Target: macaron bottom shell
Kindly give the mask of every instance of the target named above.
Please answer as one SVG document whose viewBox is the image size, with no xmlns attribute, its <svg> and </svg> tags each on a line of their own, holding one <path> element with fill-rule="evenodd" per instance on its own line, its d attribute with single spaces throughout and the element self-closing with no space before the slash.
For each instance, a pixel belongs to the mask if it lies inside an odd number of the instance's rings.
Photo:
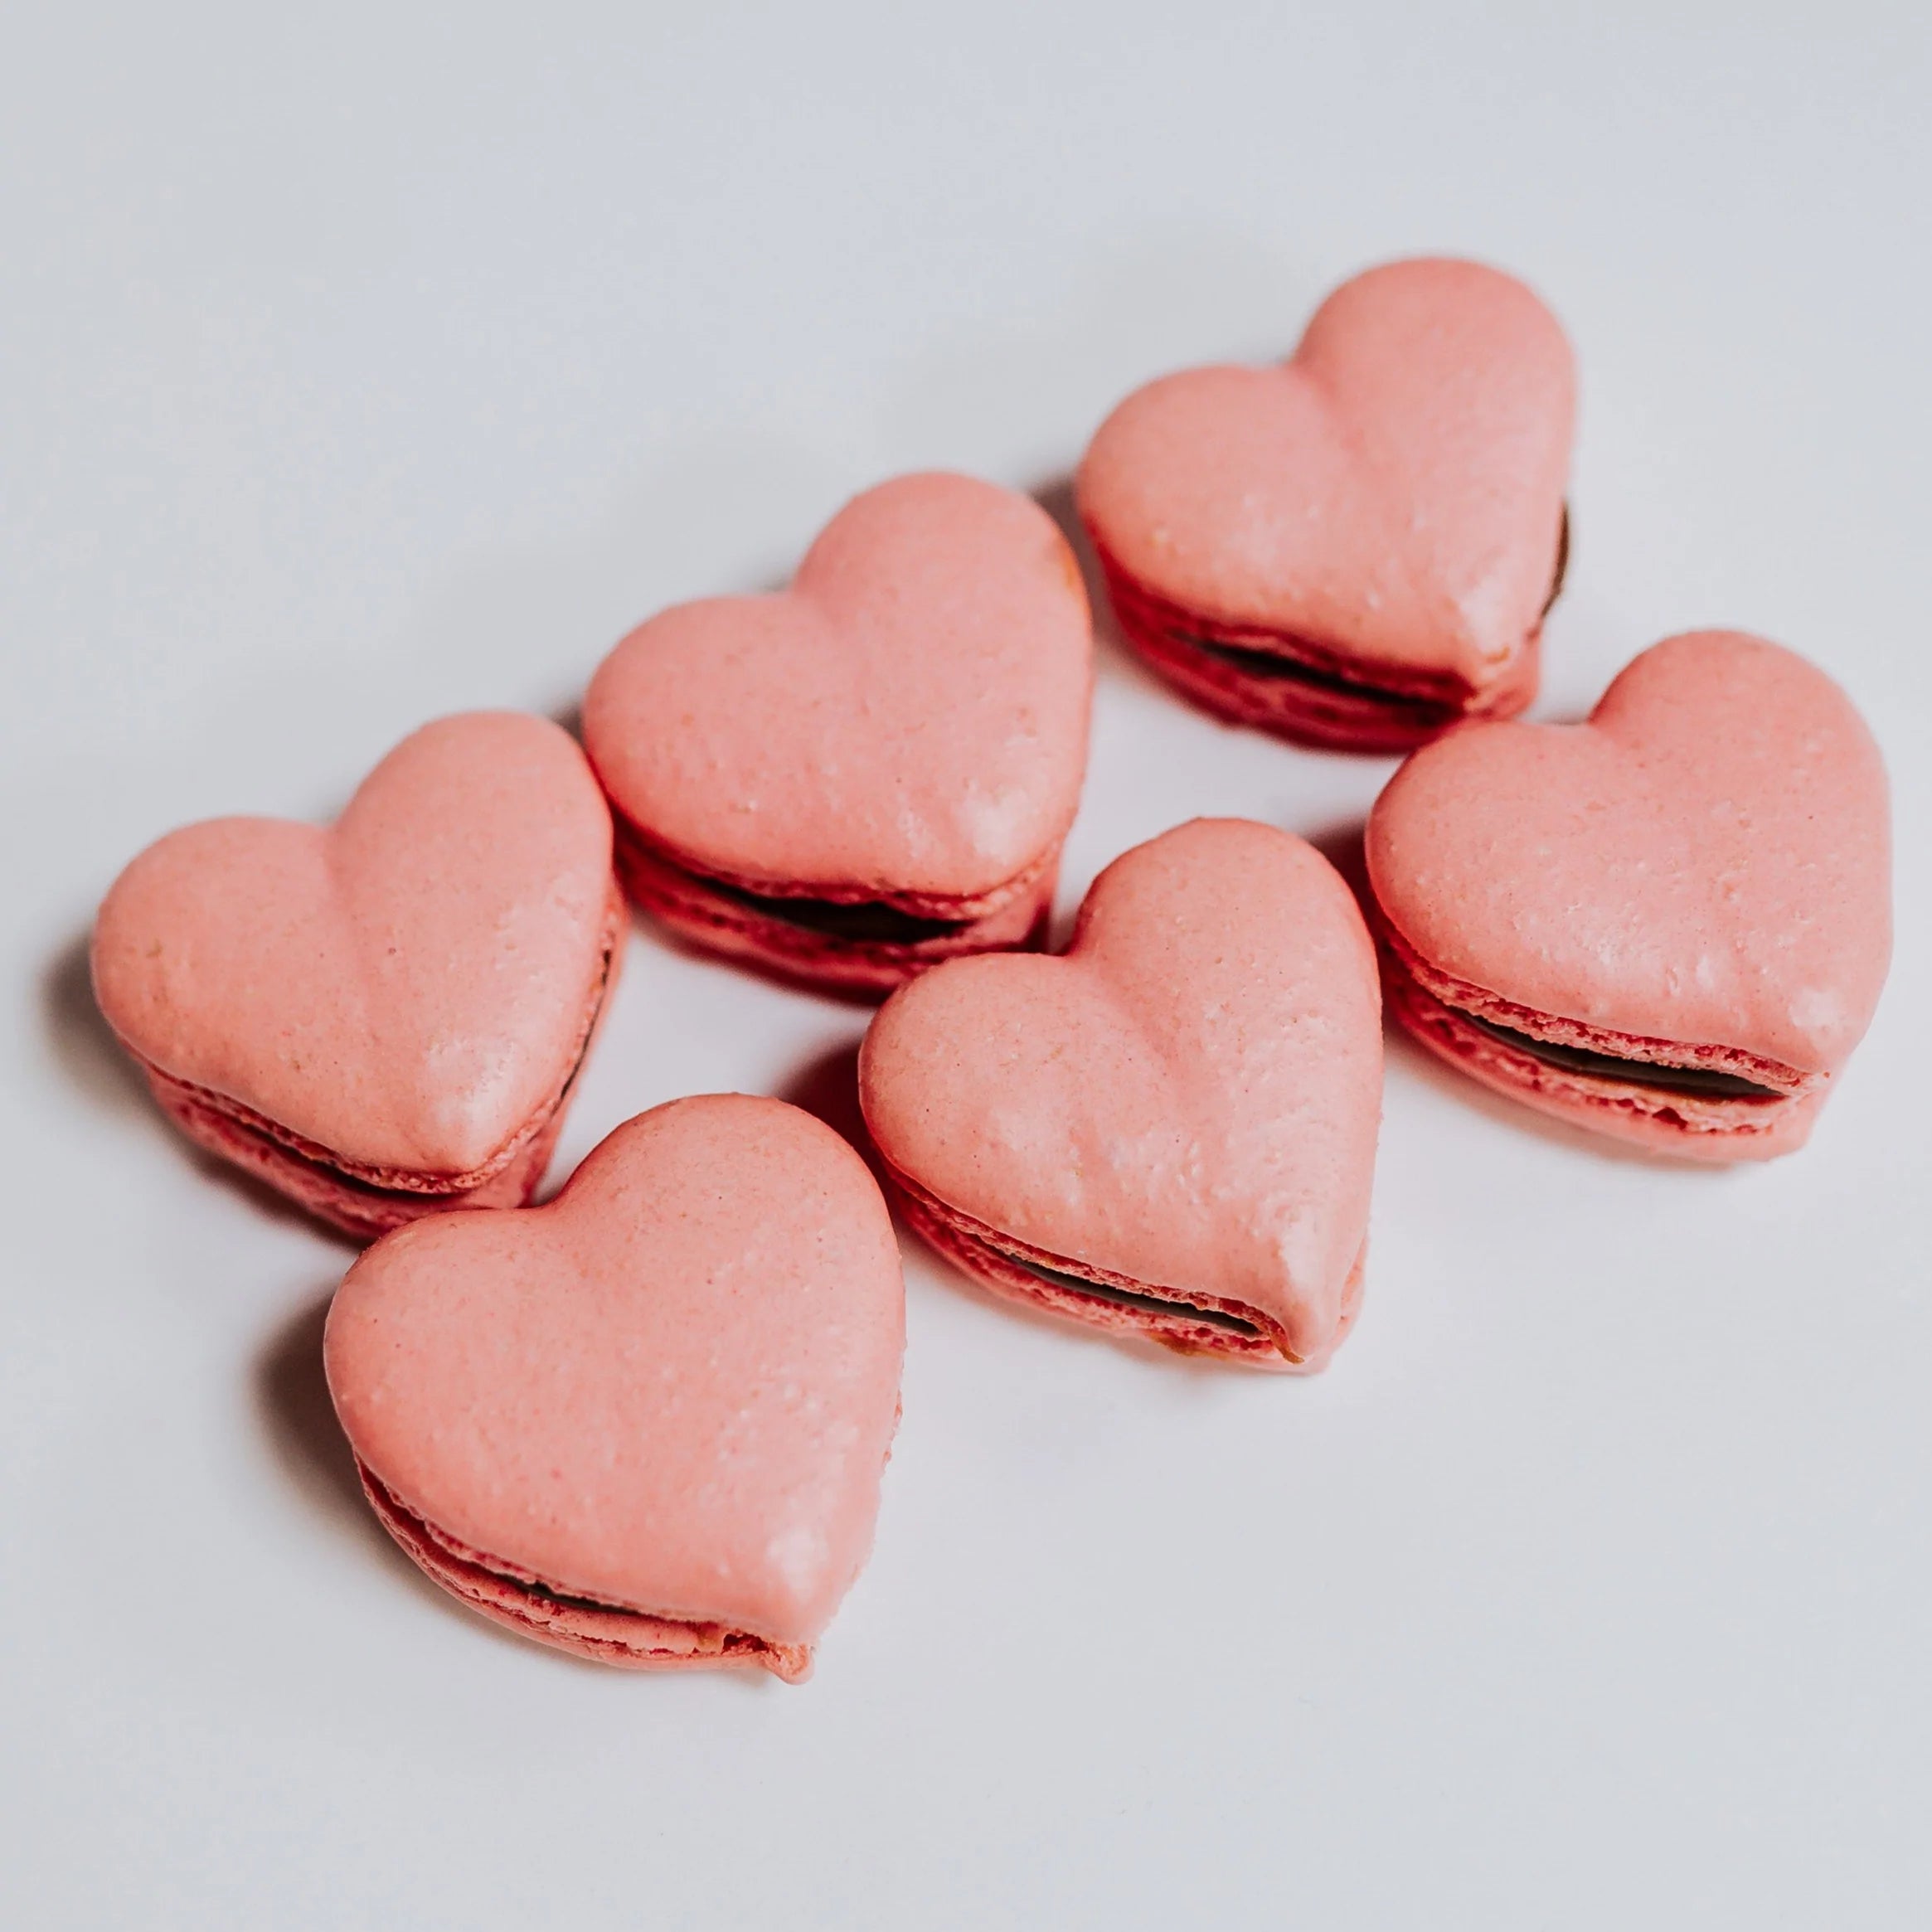
<svg viewBox="0 0 1932 1932">
<path fill-rule="evenodd" d="M 1312 1373 L 1324 1368 L 1353 1325 L 1362 1299 L 1366 1243 L 1345 1284 L 1340 1318 L 1329 1343 L 1316 1358 L 1292 1354 L 1279 1322 L 1250 1305 L 1142 1282 L 1037 1249 L 952 1208 L 901 1172 L 890 1171 L 900 1215 L 925 1244 L 982 1286 L 1006 1299 L 1118 1337 L 1151 1342 L 1178 1354 L 1206 1356 L 1269 1371 Z"/>
<path fill-rule="evenodd" d="M 145 1064 L 142 1066 L 158 1104 L 184 1135 L 202 1150 L 247 1172 L 325 1223 L 359 1240 L 371 1240 L 424 1216 L 459 1209 L 517 1206 L 527 1202 L 541 1181 L 564 1123 L 561 1102 L 519 1145 L 507 1163 L 471 1187 L 459 1188 L 386 1186 L 337 1166 L 321 1150 L 309 1151 L 289 1143 L 205 1090 L 185 1085 Z"/>
<path fill-rule="evenodd" d="M 881 998 L 909 979 L 944 960 L 982 952 L 1036 950 L 1045 943 L 1057 875 L 1057 847 L 1007 885 L 970 901 L 852 896 L 849 900 L 828 899 L 819 887 L 777 894 L 687 868 L 619 818 L 616 861 L 626 892 L 642 910 L 698 946 L 734 957 L 788 981 L 864 998 Z"/>
<path fill-rule="evenodd" d="M 813 1658 L 811 1645 L 780 1643 L 724 1625 L 660 1616 L 551 1590 L 511 1574 L 507 1567 L 454 1542 L 401 1504 L 357 1458 L 357 1470 L 373 1511 L 392 1538 L 430 1579 L 473 1610 L 526 1638 L 607 1666 L 631 1670 L 763 1668 L 788 1682 L 799 1683 L 810 1676 Z"/>
<path fill-rule="evenodd" d="M 1647 1062 L 1667 1076 L 1701 1059 L 1723 1076 L 1743 1072 L 1737 1056 L 1609 1032 L 1550 1017 L 1510 1015 L 1556 1037 L 1548 1042 L 1571 1058 L 1585 1053 L 1619 1061 L 1630 1070 L 1621 1078 L 1557 1063 L 1506 1038 L 1467 1006 L 1453 1002 L 1424 982 L 1433 976 L 1391 934 L 1384 920 L 1382 954 L 1386 1007 L 1410 1036 L 1434 1055 L 1490 1089 L 1542 1114 L 1666 1157 L 1711 1164 L 1772 1159 L 1803 1147 L 1829 1090 L 1827 1080 L 1761 1065 L 1750 1071 L 1789 1090 L 1728 1096 L 1686 1091 L 1645 1081 Z"/>
</svg>

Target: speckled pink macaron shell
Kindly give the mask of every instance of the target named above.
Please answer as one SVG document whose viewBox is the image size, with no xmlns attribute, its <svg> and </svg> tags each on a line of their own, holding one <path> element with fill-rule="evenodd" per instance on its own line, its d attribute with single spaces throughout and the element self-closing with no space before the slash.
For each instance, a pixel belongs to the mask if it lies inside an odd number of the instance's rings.
<svg viewBox="0 0 1932 1932">
<path fill-rule="evenodd" d="M 1559 323 L 1530 290 L 1507 275 L 1469 261 L 1417 259 L 1377 267 L 1340 286 L 1317 311 L 1290 362 L 1274 367 L 1201 367 L 1153 382 L 1122 402 L 1095 437 L 1078 473 L 1080 512 L 1099 541 L 1129 577 L 1167 601 L 1223 623 L 1273 630 L 1396 667 L 1454 674 L 1474 687 L 1488 682 L 1526 644 L 1548 596 L 1572 440 L 1575 383 L 1573 356 Z"/>
<path fill-rule="evenodd" d="M 1810 1073 L 1839 1068 L 1866 1029 L 1885 977 L 1891 947 L 1889 808 L 1885 772 L 1871 735 L 1836 684 L 1794 653 L 1741 633 L 1708 632 L 1676 636 L 1643 653 L 1614 680 L 1586 724 L 1566 726 L 1493 722 L 1465 726 L 1409 760 L 1378 799 L 1367 827 L 1367 860 L 1377 904 L 1411 950 L 1432 966 L 1525 1007 L 1618 1033 L 1730 1047 Z"/>
<path fill-rule="evenodd" d="M 1346 1287 L 1365 1240 L 1380 1105 L 1381 1056 L 1377 978 L 1371 945 L 1349 891 L 1322 855 L 1290 834 L 1247 821 L 1200 819 L 1178 828 L 1115 860 L 1091 888 L 1072 946 L 1064 957 L 989 956 L 943 964 L 897 992 L 881 1012 L 862 1047 L 860 1085 L 866 1122 L 886 1160 L 945 1204 L 1034 1247 L 1159 1288 L 1190 1289 L 1260 1308 L 1279 1321 L 1298 1358 L 1318 1364 L 1339 1332 Z"/>
<path fill-rule="evenodd" d="M 824 528 L 785 594 L 716 599 L 677 606 L 651 619 L 619 645 L 594 676 L 584 706 L 585 745 L 616 807 L 648 837 L 695 869 L 745 884 L 974 896 L 1005 883 L 1059 844 L 1072 820 L 1084 773 L 1092 674 L 1090 619 L 1078 567 L 1054 522 L 1029 498 L 962 476 L 934 473 L 898 478 L 857 497 Z"/>
<path fill-rule="evenodd" d="M 331 1308 L 325 1343 L 328 1385 L 356 1455 L 408 1510 L 498 1569 L 538 1579 L 551 1590 L 653 1615 L 746 1629 L 778 1644 L 810 1644 L 836 1609 L 867 1555 L 898 1405 L 905 1305 L 898 1251 L 879 1188 L 850 1145 L 813 1118 L 775 1100 L 726 1095 L 673 1101 L 628 1122 L 599 1145 L 550 1205 L 441 1216 L 386 1236 L 351 1269 Z"/>
<path fill-rule="evenodd" d="M 242 817 L 206 822 L 170 833 L 124 870 L 101 908 L 92 945 L 95 989 L 109 1024 L 134 1054 L 164 1074 L 234 1100 L 337 1157 L 376 1167 L 461 1174 L 484 1166 L 554 1095 L 577 1054 L 604 968 L 613 848 L 609 813 L 581 751 L 554 723 L 517 713 L 472 713 L 437 721 L 406 739 L 371 773 L 333 828 Z"/>
</svg>

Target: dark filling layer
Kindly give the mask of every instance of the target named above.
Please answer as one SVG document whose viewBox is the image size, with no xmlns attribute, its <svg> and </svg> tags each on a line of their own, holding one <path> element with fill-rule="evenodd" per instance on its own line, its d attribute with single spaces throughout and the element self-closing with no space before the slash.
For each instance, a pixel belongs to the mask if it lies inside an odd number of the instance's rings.
<svg viewBox="0 0 1932 1932">
<path fill-rule="evenodd" d="M 1449 719 L 1461 715 L 1458 707 L 1443 701 L 1395 693 L 1378 686 L 1315 667 L 1299 658 L 1270 651 L 1222 643 L 1184 633 L 1177 639 L 1191 648 L 1227 663 L 1250 676 L 1290 681 L 1426 720 Z"/>
<path fill-rule="evenodd" d="M 996 1248 L 997 1253 L 1042 1281 L 1114 1304 L 1169 1318 L 1184 1317 L 1250 1338 L 1262 1339 L 1262 1332 L 1254 1323 L 1217 1308 L 1199 1306 L 1181 1300 L 1150 1296 L 1046 1267 Z"/>
<path fill-rule="evenodd" d="M 1676 1066 L 1629 1059 L 1543 1040 L 1482 1018 L 1458 1008 L 1459 1016 L 1488 1036 L 1518 1051 L 1559 1069 L 1639 1086 L 1717 1099 L 1781 1099 L 1789 1097 L 1779 1090 L 1725 1071 L 1703 1068 Z"/>
<path fill-rule="evenodd" d="M 452 1550 L 422 1517 L 404 1505 L 357 1458 L 358 1472 L 374 1499 L 409 1529 L 434 1561 L 458 1577 L 473 1575 L 493 1586 L 502 1588 L 536 1604 L 551 1604 L 561 1609 L 676 1625 L 706 1637 L 714 1632 L 719 1654 L 762 1653 L 774 1648 L 765 1639 L 726 1626 L 667 1615 L 651 1615 L 620 1604 L 555 1590 L 540 1582 L 514 1575 Z M 634 1654 L 677 1657 L 687 1653 L 666 1648 L 648 1646 L 638 1648 Z M 614 1638 L 590 1638 L 593 1643 L 610 1643 Z M 532 1622 L 541 1624 L 543 1619 L 533 1614 Z"/>
<path fill-rule="evenodd" d="M 1177 641 L 1231 664 L 1250 676 L 1287 679 L 1412 715 L 1422 722 L 1449 721 L 1461 716 L 1461 706 L 1446 701 L 1408 696 L 1332 670 L 1318 668 L 1299 658 L 1277 652 L 1218 643 L 1191 634 L 1177 633 Z M 1539 624 L 1557 601 L 1566 580 L 1570 548 L 1570 517 L 1566 503 L 1560 527 L 1558 551 L 1551 588 L 1539 616 Z"/>
<path fill-rule="evenodd" d="M 1546 616 L 1559 598 L 1566 581 L 1570 546 L 1570 523 L 1567 502 L 1563 506 L 1560 527 L 1559 545 L 1551 585 L 1545 603 L 1539 614 L 1539 620 Z"/>
<path fill-rule="evenodd" d="M 884 902 L 840 903 L 808 898 L 760 895 L 707 876 L 697 876 L 706 889 L 720 897 L 773 919 L 843 941 L 910 946 L 954 934 L 975 922 L 970 920 L 941 920 L 913 915 Z"/>
</svg>

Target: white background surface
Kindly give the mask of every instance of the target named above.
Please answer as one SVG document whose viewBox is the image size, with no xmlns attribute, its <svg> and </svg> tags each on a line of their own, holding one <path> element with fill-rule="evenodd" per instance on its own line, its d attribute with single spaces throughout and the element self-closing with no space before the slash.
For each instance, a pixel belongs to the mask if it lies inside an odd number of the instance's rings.
<svg viewBox="0 0 1932 1932">
<path fill-rule="evenodd" d="M 0 1475 L 0 1919 L 31 1927 L 1921 1926 L 1932 1920 L 1929 1454 L 1927 531 L 1932 505 L 1932 46 L 1920 7 L 1547 8 L 977 3 L 550 10 L 542 26 L 385 5 L 278 26 L 279 8 L 40 9 L 0 32 L 0 593 L 7 888 Z M 1476 252 L 1530 277 L 1567 321 L 1585 372 L 1571 585 L 1551 625 L 1543 715 L 1575 715 L 1643 643 L 1708 622 L 1755 628 L 1801 647 L 1849 686 L 1886 747 L 1900 834 L 1897 963 L 1875 1028 L 1805 1153 L 1766 1171 L 1677 1172 L 1546 1129 L 1392 1046 L 1366 1314 L 1328 1376 L 1299 1384 L 1147 1360 L 1007 1314 L 911 1251 L 905 1420 L 872 1561 L 805 1686 L 609 1674 L 498 1635 L 420 1582 L 361 1507 L 318 1376 L 319 1314 L 349 1250 L 212 1174 L 165 1129 L 92 1020 L 79 951 L 93 904 L 128 856 L 177 822 L 233 809 L 326 817 L 386 747 L 428 716 L 484 704 L 563 707 L 614 638 L 663 601 L 772 582 L 847 493 L 902 468 L 952 464 L 1028 488 L 1051 483 L 1127 387 L 1187 362 L 1285 353 L 1323 289 L 1372 260 L 1421 249 Z M 641 931 L 556 1172 L 631 1112 L 687 1090 L 825 1094 L 865 1015 L 677 954 Z M 1092 765 L 1064 902 L 1115 852 L 1197 811 L 1242 812 L 1313 833 L 1357 821 L 1389 765 L 1303 754 L 1192 716 L 1104 645 Z"/>
</svg>

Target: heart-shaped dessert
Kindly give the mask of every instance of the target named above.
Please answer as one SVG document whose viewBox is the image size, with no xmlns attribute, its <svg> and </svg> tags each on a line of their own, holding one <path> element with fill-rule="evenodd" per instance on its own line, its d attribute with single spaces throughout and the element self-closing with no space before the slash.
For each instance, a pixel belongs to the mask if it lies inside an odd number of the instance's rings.
<svg viewBox="0 0 1932 1932">
<path fill-rule="evenodd" d="M 592 1152 L 554 1201 L 540 1207 L 439 1217 L 393 1232 L 357 1260 L 332 1304 L 324 1345 L 328 1384 L 371 1502 L 391 1533 L 431 1578 L 474 1609 L 523 1634 L 588 1658 L 629 1667 L 759 1666 L 794 1682 L 869 1552 L 884 1466 L 897 1420 L 905 1304 L 899 1255 L 879 1188 L 851 1146 L 810 1115 L 775 1100 L 723 1095 L 677 1100 L 625 1123 Z"/>
<path fill-rule="evenodd" d="M 1323 1366 L 1351 1322 L 1359 1295 L 1380 1104 L 1381 1048 L 1374 952 L 1350 892 L 1325 858 L 1290 834 L 1243 820 L 1195 820 L 1122 856 L 1095 881 L 1065 957 L 978 958 L 939 967 L 894 994 L 872 1024 L 861 1056 L 864 1116 L 919 1231 L 939 1250 L 998 1292 L 1100 1328 L 1274 1367 Z"/>
<path fill-rule="evenodd" d="M 1739 633 L 1676 636 L 1645 651 L 1620 673 L 1584 725 L 1472 724 L 1416 755 L 1399 770 L 1374 807 L 1366 840 L 1392 1010 L 1422 1044 L 1493 1087 L 1546 1112 L 1662 1152 L 1719 1162 L 1771 1157 L 1801 1146 L 1835 1075 L 1866 1030 L 1890 955 L 1890 841 L 1886 778 L 1871 735 L 1836 684 L 1792 652 Z"/>
<path fill-rule="evenodd" d="M 1101 561 L 1124 635 L 1169 680 L 1217 714 L 1313 743 L 1362 750 L 1408 748 L 1466 716 L 1512 714 L 1535 695 L 1541 619 L 1560 586 L 1568 535 L 1564 500 L 1575 409 L 1574 360 L 1560 325 L 1532 292 L 1510 277 L 1471 262 L 1423 259 L 1378 267 L 1342 285 L 1318 310 L 1292 360 L 1279 367 L 1201 367 L 1153 382 L 1122 402 L 1095 435 L 1078 473 L 1078 505 Z"/>
<path fill-rule="evenodd" d="M 643 907 L 698 941 L 806 980 L 877 993 L 942 958 L 1035 942 L 1042 930 L 1084 773 L 1092 674 L 1090 620 L 1077 564 L 1052 520 L 1028 498 L 959 475 L 924 474 L 898 478 L 857 498 L 823 530 L 784 594 L 709 600 L 665 610 L 624 640 L 595 674 L 584 706 L 585 745 L 616 810 L 625 885 Z"/>
<path fill-rule="evenodd" d="M 371 772 L 333 828 L 259 818 L 212 820 L 170 833 L 128 866 L 101 906 L 91 949 L 95 994 L 109 1026 L 144 1070 L 162 1105 L 197 1143 L 249 1169 L 337 1226 L 365 1237 L 440 1208 L 519 1203 L 538 1183 L 619 958 L 623 914 L 612 871 L 609 814 L 581 751 L 555 724 L 520 714 L 476 713 L 439 720 L 407 738 Z"/>
</svg>

